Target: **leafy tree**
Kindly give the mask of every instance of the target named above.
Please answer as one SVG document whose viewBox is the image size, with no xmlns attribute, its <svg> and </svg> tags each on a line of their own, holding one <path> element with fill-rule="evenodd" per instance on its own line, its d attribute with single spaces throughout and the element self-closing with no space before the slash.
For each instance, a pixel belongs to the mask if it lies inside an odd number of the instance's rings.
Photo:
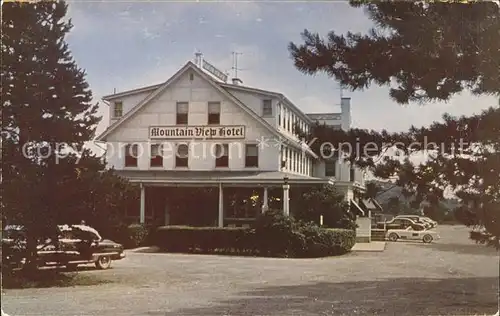
<svg viewBox="0 0 500 316">
<path fill-rule="evenodd" d="M 398 215 L 400 213 L 401 203 L 400 199 L 397 197 L 392 197 L 388 200 L 387 207 L 388 211 L 392 214 L 394 215 Z"/>
<path fill-rule="evenodd" d="M 97 115 L 97 104 L 92 104 L 92 95 L 85 78 L 85 72 L 77 66 L 65 41 L 65 37 L 72 27 L 71 21 L 65 21 L 67 5 L 61 2 L 14 3 L 10 2 L 3 5 L 1 56 L 2 104 L 2 215 L 7 221 L 25 226 L 28 234 L 28 263 L 33 261 L 37 239 L 56 236 L 56 224 L 80 222 L 83 218 L 97 225 L 100 220 L 111 220 L 135 198 L 134 194 L 127 195 L 135 190 L 115 175 L 113 171 L 104 171 L 103 161 L 84 148 L 84 143 L 94 137 L 95 129 L 100 119 Z"/>
<path fill-rule="evenodd" d="M 353 7 L 363 8 L 375 25 L 368 35 L 350 33 L 339 35 L 332 31 L 324 39 L 318 34 L 306 30 L 302 33 L 304 42 L 300 44 L 290 43 L 289 49 L 296 67 L 303 73 L 312 75 L 322 71 L 352 90 L 361 90 L 373 84 L 391 87 L 390 96 L 399 103 L 441 101 L 467 90 L 477 95 L 500 95 L 500 20 L 499 7 L 493 2 L 476 2 L 472 4 L 463 4 L 436 2 L 384 2 L 350 1 Z M 443 197 L 445 190 L 452 189 L 464 205 L 456 213 L 467 225 L 484 227 L 481 233 L 475 233 L 470 236 L 479 241 L 490 241 L 500 236 L 500 130 L 500 111 L 496 106 L 471 117 L 452 117 L 445 114 L 444 121 L 425 128 L 411 128 L 407 133 L 395 134 L 355 129 L 348 132 L 334 131 L 325 127 L 317 127 L 312 134 L 318 141 L 345 142 L 352 144 L 360 143 L 361 149 L 370 138 L 375 144 L 399 142 L 398 148 L 408 155 L 417 152 L 430 152 L 428 162 L 419 165 L 386 157 L 377 163 L 386 148 L 380 147 L 368 154 L 356 159 L 357 153 L 348 157 L 362 167 L 373 169 L 375 175 L 382 178 L 397 178 L 396 184 L 403 187 L 403 194 L 414 197 L 412 204 L 417 207 L 424 201 L 435 207 Z M 408 147 L 417 142 L 421 144 L 438 143 L 441 148 Z M 360 142 L 355 141 L 354 136 L 361 136 Z"/>
<path fill-rule="evenodd" d="M 320 216 L 323 216 L 323 224 L 325 227 L 336 228 L 356 229 L 355 216 L 349 211 L 349 204 L 344 200 L 344 196 L 340 194 L 333 185 L 325 185 L 320 187 L 309 188 L 306 190 L 301 190 L 295 189 L 294 196 L 294 203 L 292 213 L 295 218 L 302 221 L 319 223 Z"/>
</svg>

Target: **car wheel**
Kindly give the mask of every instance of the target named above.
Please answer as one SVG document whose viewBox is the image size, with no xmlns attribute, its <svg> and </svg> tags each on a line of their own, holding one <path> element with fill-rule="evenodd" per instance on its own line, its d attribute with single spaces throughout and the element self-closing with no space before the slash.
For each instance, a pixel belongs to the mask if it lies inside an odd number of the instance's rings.
<svg viewBox="0 0 500 316">
<path fill-rule="evenodd" d="M 397 241 L 398 239 L 398 235 L 395 233 L 390 233 L 388 237 L 389 240 L 393 242 Z"/>
<path fill-rule="evenodd" d="M 426 243 L 431 243 L 433 239 L 433 237 L 431 235 L 427 234 L 423 236 L 423 242 Z"/>
<path fill-rule="evenodd" d="M 108 269 L 111 265 L 111 258 L 108 256 L 101 256 L 97 259 L 96 263 L 96 267 L 99 269 Z"/>
</svg>

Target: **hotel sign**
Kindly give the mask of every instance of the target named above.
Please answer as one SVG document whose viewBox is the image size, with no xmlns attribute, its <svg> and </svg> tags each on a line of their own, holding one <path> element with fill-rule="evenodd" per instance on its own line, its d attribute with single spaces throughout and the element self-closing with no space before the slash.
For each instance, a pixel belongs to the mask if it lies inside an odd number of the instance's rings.
<svg viewBox="0 0 500 316">
<path fill-rule="evenodd" d="M 245 139 L 245 126 L 194 126 L 179 126 L 151 126 L 149 129 L 149 138 L 152 139 Z"/>
<path fill-rule="evenodd" d="M 228 76 L 214 66 L 208 62 L 204 60 L 203 59 L 202 67 L 210 73 L 216 77 L 224 82 L 227 82 Z"/>
</svg>

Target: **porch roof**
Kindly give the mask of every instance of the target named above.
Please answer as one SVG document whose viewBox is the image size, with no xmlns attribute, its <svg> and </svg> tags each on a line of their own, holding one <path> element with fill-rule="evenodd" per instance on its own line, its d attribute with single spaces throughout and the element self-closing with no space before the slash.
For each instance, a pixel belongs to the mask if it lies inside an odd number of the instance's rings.
<svg viewBox="0 0 500 316">
<path fill-rule="evenodd" d="M 212 185 L 225 184 L 261 186 L 261 185 L 274 186 L 280 186 L 284 184 L 284 178 L 288 176 L 288 183 L 296 185 L 321 184 L 334 184 L 333 178 L 318 178 L 277 171 L 232 171 L 226 170 L 222 171 L 202 171 L 180 170 L 173 171 L 169 170 L 116 170 L 116 173 L 132 182 L 141 183 L 151 185 L 164 185 L 168 186 L 185 185 Z"/>
</svg>

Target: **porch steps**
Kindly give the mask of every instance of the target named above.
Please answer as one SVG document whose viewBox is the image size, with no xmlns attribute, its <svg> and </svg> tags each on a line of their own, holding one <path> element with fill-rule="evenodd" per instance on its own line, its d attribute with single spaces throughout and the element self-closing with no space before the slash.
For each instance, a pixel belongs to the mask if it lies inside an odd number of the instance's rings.
<svg viewBox="0 0 500 316">
<path fill-rule="evenodd" d="M 371 240 L 374 241 L 385 241 L 385 237 L 386 231 L 383 229 L 372 229 L 371 232 Z"/>
</svg>

